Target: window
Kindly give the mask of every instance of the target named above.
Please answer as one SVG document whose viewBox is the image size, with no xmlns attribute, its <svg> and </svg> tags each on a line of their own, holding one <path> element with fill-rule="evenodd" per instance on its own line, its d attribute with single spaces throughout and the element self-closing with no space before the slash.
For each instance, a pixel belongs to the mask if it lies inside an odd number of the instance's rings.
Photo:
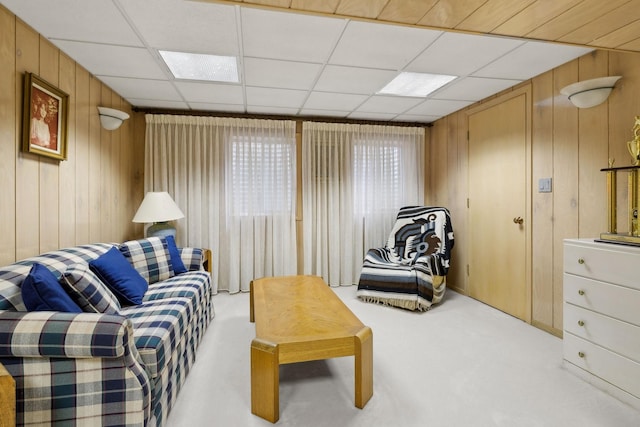
<svg viewBox="0 0 640 427">
<path fill-rule="evenodd" d="M 403 150 L 397 141 L 384 141 L 373 144 L 366 143 L 362 141 L 356 141 L 354 148 L 353 165 L 354 213 L 361 215 L 365 215 L 387 210 L 394 211 L 403 204 L 404 192 L 401 170 Z"/>
<path fill-rule="evenodd" d="M 287 214 L 291 213 L 293 206 L 295 170 L 295 146 L 282 138 L 274 137 L 263 137 L 233 136 L 231 144 L 230 190 L 228 193 L 228 204 L 232 209 L 232 215 L 237 216 Z"/>
</svg>

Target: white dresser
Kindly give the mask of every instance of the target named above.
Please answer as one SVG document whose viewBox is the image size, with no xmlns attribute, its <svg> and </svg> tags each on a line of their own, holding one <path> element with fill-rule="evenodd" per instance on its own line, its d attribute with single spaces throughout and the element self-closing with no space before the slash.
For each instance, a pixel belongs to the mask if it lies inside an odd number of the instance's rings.
<svg viewBox="0 0 640 427">
<path fill-rule="evenodd" d="M 564 244 L 564 276 L 563 349 L 565 366 L 571 371 L 598 387 L 639 409 L 640 405 L 640 247 L 625 246 L 616 244 L 596 242 L 592 239 L 565 239 Z"/>
</svg>

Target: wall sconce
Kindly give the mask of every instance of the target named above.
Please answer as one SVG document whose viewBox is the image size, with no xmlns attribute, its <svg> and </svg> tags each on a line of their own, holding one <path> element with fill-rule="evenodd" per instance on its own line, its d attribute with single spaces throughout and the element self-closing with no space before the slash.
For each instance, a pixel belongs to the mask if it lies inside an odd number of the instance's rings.
<svg viewBox="0 0 640 427">
<path fill-rule="evenodd" d="M 111 108 L 103 107 L 97 107 L 99 112 L 100 119 L 102 127 L 107 130 L 114 130 L 120 127 L 124 120 L 127 120 L 130 116 L 126 113 L 122 111 Z"/>
<path fill-rule="evenodd" d="M 155 223 L 147 229 L 147 237 L 151 237 L 156 236 L 160 237 L 169 235 L 176 236 L 176 229 L 167 222 L 185 217 L 183 213 L 168 193 L 169 192 L 147 192 L 132 221 L 136 223 Z"/>
<path fill-rule="evenodd" d="M 600 104 L 606 100 L 611 92 L 616 82 L 623 76 L 611 76 L 609 77 L 604 77 L 587 80 L 571 84 L 561 89 L 560 93 L 568 97 L 574 106 L 581 108 L 589 108 Z"/>
</svg>

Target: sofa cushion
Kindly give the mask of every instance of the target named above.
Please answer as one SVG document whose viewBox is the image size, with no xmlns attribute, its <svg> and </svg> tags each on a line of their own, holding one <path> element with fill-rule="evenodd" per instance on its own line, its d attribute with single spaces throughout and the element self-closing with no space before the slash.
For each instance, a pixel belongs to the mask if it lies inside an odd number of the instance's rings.
<svg viewBox="0 0 640 427">
<path fill-rule="evenodd" d="M 213 293 L 209 274 L 201 271 L 191 271 L 175 276 L 170 279 L 150 285 L 148 290 L 143 299 L 144 302 L 176 298 L 188 298 L 191 302 L 190 310 L 194 312 L 194 317 L 190 322 L 198 327 L 195 332 L 195 344 L 199 343 L 202 338 L 203 333 L 211 319 L 210 317 L 211 311 L 209 304 Z"/>
<path fill-rule="evenodd" d="M 110 290 L 91 270 L 88 264 L 82 263 L 80 264 L 71 264 L 62 275 L 61 279 L 61 283 L 73 300 L 86 312 L 91 312 L 109 314 L 119 314 L 121 306 L 115 295 Z"/>
<path fill-rule="evenodd" d="M 193 340 L 194 329 L 198 327 L 191 323 L 193 316 L 191 298 L 177 298 L 163 299 L 145 302 L 141 305 L 125 308 L 120 312 L 131 320 L 133 325 L 135 345 L 142 360 L 148 375 L 153 379 L 161 375 L 170 363 L 171 355 L 180 347 Z"/>
<path fill-rule="evenodd" d="M 166 239 L 158 237 L 151 237 L 144 239 L 127 241 L 120 246 L 120 250 L 125 257 L 131 264 L 149 284 L 168 279 L 174 275 L 174 271 L 171 263 L 171 259 Z"/>
<path fill-rule="evenodd" d="M 113 247 L 108 251 L 94 260 L 89 262 L 90 268 L 110 289 L 116 296 L 122 305 L 137 305 L 142 303 L 142 299 L 148 287 L 146 280 L 134 269 L 117 247 Z"/>
<path fill-rule="evenodd" d="M 173 236 L 169 235 L 164 237 L 166 240 L 168 249 L 170 256 L 171 262 L 175 275 L 184 273 L 188 271 L 183 262 Z"/>
<path fill-rule="evenodd" d="M 80 313 L 82 312 L 81 308 L 70 298 L 51 271 L 41 264 L 35 262 L 31 268 L 30 272 L 22 284 L 22 297 L 27 310 L 32 311 L 56 311 Z"/>
</svg>

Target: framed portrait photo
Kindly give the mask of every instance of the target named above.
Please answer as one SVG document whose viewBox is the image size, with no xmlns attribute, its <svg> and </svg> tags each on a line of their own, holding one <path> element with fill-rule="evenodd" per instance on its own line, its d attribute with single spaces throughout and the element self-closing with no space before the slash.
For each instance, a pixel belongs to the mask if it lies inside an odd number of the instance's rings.
<svg viewBox="0 0 640 427">
<path fill-rule="evenodd" d="M 69 95 L 35 75 L 31 73 L 25 73 L 24 83 L 22 151 L 29 152 L 59 160 L 66 160 L 67 146 L 67 126 L 69 102 Z"/>
</svg>

